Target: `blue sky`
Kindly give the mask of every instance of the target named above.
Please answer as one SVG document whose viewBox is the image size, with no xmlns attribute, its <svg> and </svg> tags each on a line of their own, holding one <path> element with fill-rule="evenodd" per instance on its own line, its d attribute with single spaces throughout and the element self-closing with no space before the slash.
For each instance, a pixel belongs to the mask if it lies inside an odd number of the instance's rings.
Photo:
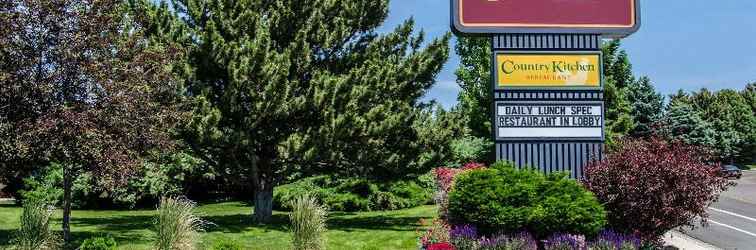
<svg viewBox="0 0 756 250">
<path fill-rule="evenodd" d="M 701 88 L 718 89 L 727 88 L 742 89 L 746 83 L 756 81 L 756 0 L 642 0 L 642 26 L 639 32 L 623 40 L 623 47 L 629 54 L 636 76 L 648 75 L 652 80 L 658 91 L 666 95 L 675 92 L 679 89 L 690 90 L 697 90 Z M 392 0 L 390 7 L 390 14 L 381 30 L 390 30 L 408 18 L 415 17 L 416 27 L 424 30 L 430 38 L 441 36 L 449 30 L 449 0 Z M 435 99 L 448 108 L 456 103 L 456 99 L 459 89 L 455 81 L 454 71 L 459 63 L 456 53 L 452 56 L 437 79 L 437 85 L 426 95 L 427 99 Z"/>
</svg>

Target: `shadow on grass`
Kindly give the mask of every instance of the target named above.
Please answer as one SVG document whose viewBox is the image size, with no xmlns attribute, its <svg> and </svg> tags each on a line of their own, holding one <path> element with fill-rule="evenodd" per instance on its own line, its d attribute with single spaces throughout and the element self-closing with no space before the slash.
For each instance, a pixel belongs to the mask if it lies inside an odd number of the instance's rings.
<svg viewBox="0 0 756 250">
<path fill-rule="evenodd" d="M 10 241 L 12 238 L 15 231 L 11 230 L 0 230 L 0 249 L 3 249 L 2 245 L 3 246 L 9 245 Z"/>
<path fill-rule="evenodd" d="M 153 225 L 154 216 L 129 215 L 125 216 L 105 217 L 85 217 L 87 218 L 75 217 L 71 218 L 72 227 L 81 226 L 94 226 L 103 231 L 110 232 L 116 232 L 136 230 L 151 229 Z"/>
<path fill-rule="evenodd" d="M 122 232 L 108 232 L 74 231 L 71 233 L 72 241 L 68 248 L 69 249 L 76 249 L 87 239 L 96 237 L 109 236 L 113 237 L 120 245 L 127 242 L 134 243 L 147 243 L 152 240 L 152 239 L 141 234 Z M 15 231 L 11 230 L 0 230 L 0 249 L 3 249 L 2 246 L 10 246 Z M 57 234 L 62 237 L 62 232 L 59 230 L 52 230 Z"/>
<path fill-rule="evenodd" d="M 278 214 L 273 215 L 271 222 L 263 224 L 257 223 L 254 222 L 249 214 L 236 214 L 232 215 L 210 216 L 204 216 L 203 219 L 213 224 L 208 226 L 205 231 L 210 232 L 239 233 L 247 231 L 254 228 L 262 229 L 268 231 L 288 231 L 288 215 Z"/>
<path fill-rule="evenodd" d="M 14 203 L 0 203 L 0 208 L 21 208 L 21 206 Z"/>
<path fill-rule="evenodd" d="M 400 231 L 414 231 L 420 226 L 419 221 L 425 218 L 420 216 L 414 217 L 395 217 L 383 215 L 367 216 L 343 216 L 347 214 L 357 215 L 355 213 L 338 213 L 331 217 L 327 221 L 329 230 L 353 231 L 362 230 L 377 230 Z M 282 214 L 276 214 L 270 223 L 261 224 L 253 222 L 251 216 L 247 214 L 234 214 L 236 215 L 208 216 L 202 218 L 214 224 L 205 229 L 209 232 L 239 233 L 254 229 L 261 229 L 267 231 L 289 231 L 289 222 L 288 215 Z"/>
<path fill-rule="evenodd" d="M 349 232 L 359 230 L 376 230 L 399 231 L 415 231 L 419 226 L 419 221 L 426 217 L 394 217 L 383 215 L 375 215 L 377 216 L 353 217 L 337 217 L 329 219 L 328 222 L 329 229 L 340 230 Z"/>
</svg>

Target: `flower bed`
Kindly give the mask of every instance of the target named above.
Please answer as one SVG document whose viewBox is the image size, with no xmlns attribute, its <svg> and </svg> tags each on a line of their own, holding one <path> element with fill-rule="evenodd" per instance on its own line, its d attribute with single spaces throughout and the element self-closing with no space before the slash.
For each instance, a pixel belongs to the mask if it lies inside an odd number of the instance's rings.
<svg viewBox="0 0 756 250">
<path fill-rule="evenodd" d="M 449 193 L 458 192 L 455 182 L 463 173 L 465 177 L 460 179 L 459 185 L 470 185 L 469 177 L 479 176 L 483 182 L 474 184 L 473 187 L 481 187 L 480 192 L 486 192 L 490 194 L 500 193 L 502 189 L 483 190 L 494 184 L 502 184 L 500 178 L 505 178 L 507 183 L 521 187 L 531 187 L 541 195 L 545 192 L 558 192 L 559 196 L 543 198 L 549 201 L 544 205 L 532 204 L 534 211 L 527 217 L 533 217 L 535 212 L 541 212 L 540 216 L 547 219 L 533 220 L 537 225 L 560 219 L 550 220 L 545 210 L 562 200 L 570 204 L 576 200 L 596 200 L 582 186 L 557 175 L 549 176 L 540 176 L 534 172 L 507 172 L 508 164 L 495 164 L 489 170 L 482 164 L 470 163 L 461 168 L 440 168 L 433 170 L 437 188 L 435 198 L 439 208 L 439 218 L 432 221 L 421 221 L 422 225 L 429 229 L 418 232 L 418 249 L 495 250 L 503 249 L 508 250 L 622 250 L 639 249 L 640 241 L 635 237 L 608 231 L 602 231 L 596 234 L 603 224 L 603 218 L 585 217 L 576 217 L 582 221 L 601 223 L 596 230 L 586 230 L 582 227 L 564 227 L 564 223 L 555 226 L 543 225 L 509 228 L 507 232 L 496 226 L 494 232 L 485 224 L 479 229 L 470 221 L 458 218 L 449 218 Z M 586 236 L 559 232 L 559 228 L 572 229 L 592 235 L 589 241 Z M 510 192 L 510 195 L 522 194 L 528 197 L 512 198 L 516 200 L 539 199 L 531 192 Z M 476 210 L 477 205 L 471 205 L 468 211 Z M 473 192 L 464 196 L 466 197 L 477 195 Z M 453 226 L 450 221 L 463 224 Z M 563 210 L 561 205 L 552 209 Z M 499 185 L 503 188 L 513 188 L 506 185 Z M 490 207 L 486 203 L 479 206 Z M 465 199 L 473 202 L 477 199 Z M 537 231 L 530 231 L 531 227 Z M 526 223 L 522 226 L 530 225 Z"/>
</svg>

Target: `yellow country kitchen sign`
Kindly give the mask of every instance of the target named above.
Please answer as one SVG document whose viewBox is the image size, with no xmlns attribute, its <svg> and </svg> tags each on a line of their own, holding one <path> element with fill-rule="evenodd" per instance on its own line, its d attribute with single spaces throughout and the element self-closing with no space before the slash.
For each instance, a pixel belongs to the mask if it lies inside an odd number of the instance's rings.
<svg viewBox="0 0 756 250">
<path fill-rule="evenodd" d="M 508 88 L 549 87 L 575 87 L 596 88 L 601 86 L 601 59 L 600 54 L 528 54 L 506 53 L 497 53 L 496 58 L 497 72 L 496 76 L 497 80 L 497 87 L 504 89 Z"/>
</svg>

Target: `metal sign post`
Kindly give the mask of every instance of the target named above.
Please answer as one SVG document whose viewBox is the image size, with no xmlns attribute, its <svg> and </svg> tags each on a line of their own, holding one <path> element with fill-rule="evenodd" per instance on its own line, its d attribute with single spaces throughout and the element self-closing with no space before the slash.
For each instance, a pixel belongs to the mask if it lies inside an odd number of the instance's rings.
<svg viewBox="0 0 756 250">
<path fill-rule="evenodd" d="M 509 160 L 519 167 L 535 167 L 545 173 L 556 172 L 568 172 L 572 178 L 581 179 L 584 175 L 584 166 L 593 159 L 602 159 L 604 148 L 604 104 L 601 42 L 604 37 L 625 37 L 638 30 L 640 23 L 639 0 L 590 1 L 536 0 L 452 0 L 452 27 L 455 33 L 462 35 L 489 35 L 492 39 L 492 65 L 491 74 L 493 94 L 492 135 L 496 143 L 496 160 Z"/>
</svg>

